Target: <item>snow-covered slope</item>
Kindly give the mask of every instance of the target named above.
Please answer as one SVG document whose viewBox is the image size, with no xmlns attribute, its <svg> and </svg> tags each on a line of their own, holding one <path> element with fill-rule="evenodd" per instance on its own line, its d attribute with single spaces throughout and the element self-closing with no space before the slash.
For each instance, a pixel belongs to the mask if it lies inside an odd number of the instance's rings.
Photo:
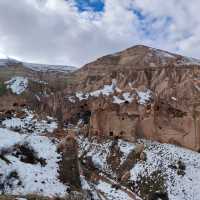
<svg viewBox="0 0 200 200">
<path fill-rule="evenodd" d="M 3 120 L 0 124 L 0 170 L 1 174 L 0 179 L 0 194 L 18 195 L 37 194 L 51 197 L 54 196 L 64 196 L 66 193 L 67 186 L 63 185 L 59 180 L 58 175 L 59 165 L 58 163 L 61 159 L 61 155 L 57 151 L 57 144 L 55 138 L 53 142 L 46 136 L 41 136 L 42 134 L 51 132 L 57 127 L 56 124 L 52 118 L 48 122 L 37 119 L 37 115 L 34 115 L 31 111 L 23 110 L 25 116 L 20 118 L 13 116 L 12 118 Z"/>
<path fill-rule="evenodd" d="M 152 199 L 148 195 L 152 194 L 156 195 L 157 191 L 161 195 L 165 194 L 165 197 L 159 198 L 153 198 L 153 200 L 158 199 L 181 200 L 200 200 L 200 195 L 199 191 L 200 185 L 200 154 L 189 150 L 172 145 L 159 143 L 146 140 L 140 140 L 136 143 L 132 143 L 121 140 L 115 141 L 115 148 L 118 149 L 118 154 L 112 152 L 114 141 L 110 140 L 102 141 L 100 142 L 94 138 L 90 139 L 80 136 L 78 140 L 80 148 L 80 157 L 84 156 L 84 158 L 90 158 L 93 164 L 99 172 L 99 176 L 103 174 L 113 180 L 119 180 L 114 184 L 120 186 L 124 186 L 127 188 L 138 194 L 142 199 L 146 200 Z M 112 191 L 108 192 L 109 188 L 106 183 L 101 180 L 96 187 L 102 190 L 106 197 L 112 195 Z M 132 160 L 132 159 L 137 151 L 137 144 L 144 144 L 143 159 L 139 157 Z M 126 174 L 128 169 L 129 178 L 125 182 L 121 182 L 117 177 L 121 167 L 123 170 L 123 174 Z M 110 159 L 116 159 L 117 155 L 120 159 L 120 163 L 113 167 L 110 162 Z M 118 199 L 115 195 L 112 199 Z M 115 154 L 115 157 L 111 156 Z M 129 168 L 125 167 L 129 165 Z M 103 189 L 105 187 L 108 189 Z"/>
<path fill-rule="evenodd" d="M 9 58 L 7 59 L 0 59 L 0 67 L 7 66 L 10 64 L 19 64 L 20 62 L 14 59 Z"/>
<path fill-rule="evenodd" d="M 0 67 L 10 66 L 14 66 L 18 64 L 21 64 L 23 67 L 31 69 L 35 71 L 50 72 L 58 72 L 67 73 L 75 71 L 77 68 L 72 66 L 58 65 L 39 64 L 33 63 L 23 62 L 13 59 L 7 58 L 9 59 L 0 59 Z"/>
<path fill-rule="evenodd" d="M 23 66 L 31 69 L 37 71 L 50 72 L 48 71 L 55 72 L 59 72 L 66 73 L 75 71 L 78 68 L 71 66 L 57 65 L 53 65 L 39 64 L 29 63 L 23 62 L 23 64 L 22 62 Z"/>
</svg>

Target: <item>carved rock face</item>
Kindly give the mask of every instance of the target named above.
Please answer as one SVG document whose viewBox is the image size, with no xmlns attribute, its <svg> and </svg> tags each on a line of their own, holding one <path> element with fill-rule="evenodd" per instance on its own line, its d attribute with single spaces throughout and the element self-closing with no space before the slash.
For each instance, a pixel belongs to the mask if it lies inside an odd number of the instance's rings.
<svg viewBox="0 0 200 200">
<path fill-rule="evenodd" d="M 116 54 L 103 57 L 94 62 L 88 64 L 73 74 L 73 78 L 79 84 L 74 84 L 73 91 L 66 89 L 66 93 L 71 93 L 75 101 L 73 102 L 62 100 L 63 95 L 48 101 L 49 107 L 55 110 L 61 106 L 61 111 L 65 121 L 76 123 L 87 112 L 91 113 L 89 118 L 87 127 L 90 135 L 94 135 L 110 137 L 121 137 L 125 139 L 132 140 L 143 137 L 163 142 L 176 144 L 199 151 L 200 147 L 200 63 L 189 62 L 189 59 L 181 56 L 141 46 L 139 46 Z M 109 95 L 102 94 L 96 95 L 98 90 L 102 91 L 112 86 L 113 88 Z M 86 95 L 81 100 L 76 97 L 76 92 L 81 92 Z M 130 95 L 129 100 L 122 100 L 124 95 L 128 93 Z M 115 83 L 113 86 L 113 79 Z M 150 98 L 147 98 L 149 94 Z"/>
</svg>

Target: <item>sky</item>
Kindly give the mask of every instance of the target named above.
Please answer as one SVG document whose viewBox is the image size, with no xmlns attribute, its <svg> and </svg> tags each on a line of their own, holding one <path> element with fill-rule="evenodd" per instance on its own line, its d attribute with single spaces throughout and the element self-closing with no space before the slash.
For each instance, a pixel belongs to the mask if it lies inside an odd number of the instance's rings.
<svg viewBox="0 0 200 200">
<path fill-rule="evenodd" d="M 54 64 L 71 65 L 79 67 L 94 60 L 99 57 L 119 51 L 135 45 L 141 44 L 193 57 L 200 58 L 200 18 L 199 16 L 200 4 L 199 0 L 121 0 L 19 0 L 15 1 L 11 0 L 0 0 L 0 58 L 10 57 L 25 61 L 39 63 Z"/>
</svg>

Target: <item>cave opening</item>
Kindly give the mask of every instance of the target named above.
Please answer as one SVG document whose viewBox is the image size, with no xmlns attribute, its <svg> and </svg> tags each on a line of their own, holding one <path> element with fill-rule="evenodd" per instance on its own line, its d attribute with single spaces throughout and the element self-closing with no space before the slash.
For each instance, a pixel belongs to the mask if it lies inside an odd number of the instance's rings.
<svg viewBox="0 0 200 200">
<path fill-rule="evenodd" d="M 112 136 L 114 135 L 113 131 L 110 131 L 109 135 Z"/>
</svg>

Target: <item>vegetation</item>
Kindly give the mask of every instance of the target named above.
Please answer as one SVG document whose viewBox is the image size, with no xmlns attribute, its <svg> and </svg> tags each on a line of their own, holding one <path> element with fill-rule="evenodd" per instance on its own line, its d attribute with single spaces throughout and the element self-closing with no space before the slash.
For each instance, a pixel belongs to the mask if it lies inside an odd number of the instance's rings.
<svg viewBox="0 0 200 200">
<path fill-rule="evenodd" d="M 6 92 L 6 84 L 5 86 L 4 82 L 0 81 L 0 96 L 4 95 Z"/>
<path fill-rule="evenodd" d="M 168 196 L 166 187 L 165 182 L 165 178 L 161 171 L 158 170 L 158 171 L 153 172 L 151 175 L 147 176 L 145 176 L 141 174 L 137 181 L 131 184 L 132 187 L 131 187 L 142 199 L 147 200 L 152 200 L 159 199 L 168 200 Z"/>
</svg>

